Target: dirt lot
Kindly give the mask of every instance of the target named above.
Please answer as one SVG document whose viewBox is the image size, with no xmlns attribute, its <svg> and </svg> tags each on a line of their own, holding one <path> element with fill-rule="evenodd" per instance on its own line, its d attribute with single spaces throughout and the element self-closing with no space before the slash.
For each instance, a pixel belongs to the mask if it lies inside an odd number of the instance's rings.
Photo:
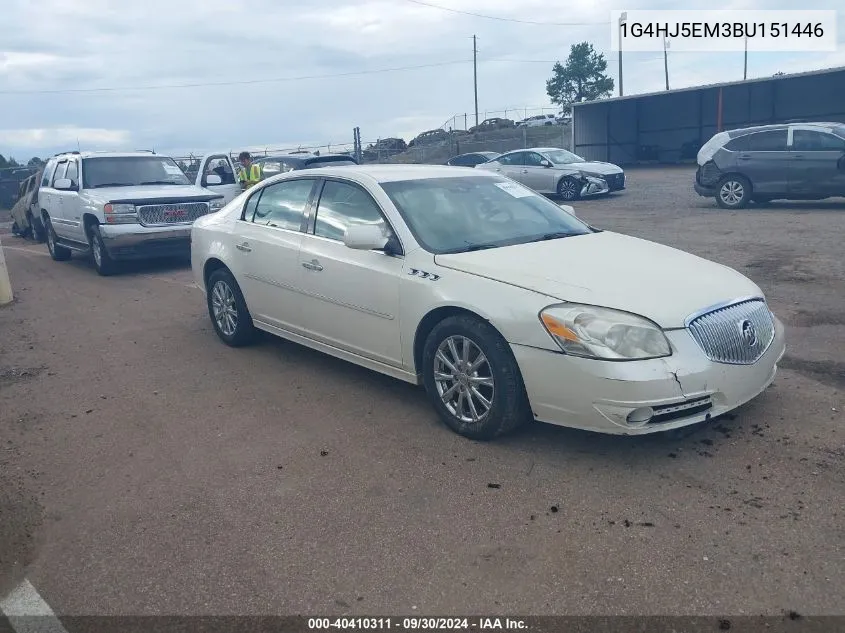
<svg viewBox="0 0 845 633">
<path fill-rule="evenodd" d="M 257 614 L 492 613 L 547 614 L 843 614 L 845 573 L 845 257 L 841 254 L 845 202 L 785 204 L 728 213 L 692 193 L 689 169 L 632 170 L 627 191 L 608 199 L 576 203 L 577 213 L 597 226 L 663 242 L 737 268 L 759 283 L 788 329 L 788 353 L 774 386 L 755 402 L 683 439 L 606 437 L 541 425 L 493 443 L 474 443 L 456 436 L 438 422 L 420 390 L 282 341 L 270 340 L 250 349 L 231 350 L 217 341 L 184 262 L 136 266 L 122 276 L 101 279 L 84 260 L 53 263 L 42 246 L 3 236 L 17 302 L 0 310 L 0 567 L 5 590 L 25 576 L 58 614 Z"/>
</svg>

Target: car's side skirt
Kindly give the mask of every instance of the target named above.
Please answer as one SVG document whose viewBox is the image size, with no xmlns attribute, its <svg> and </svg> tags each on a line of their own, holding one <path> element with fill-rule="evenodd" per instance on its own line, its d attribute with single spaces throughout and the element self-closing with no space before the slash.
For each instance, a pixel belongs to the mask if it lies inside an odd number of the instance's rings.
<svg viewBox="0 0 845 633">
<path fill-rule="evenodd" d="M 258 320 L 254 320 L 254 326 L 259 329 L 291 341 L 363 367 L 416 385 L 421 384 L 417 374 L 346 351 L 299 334 L 294 333 Z"/>
</svg>

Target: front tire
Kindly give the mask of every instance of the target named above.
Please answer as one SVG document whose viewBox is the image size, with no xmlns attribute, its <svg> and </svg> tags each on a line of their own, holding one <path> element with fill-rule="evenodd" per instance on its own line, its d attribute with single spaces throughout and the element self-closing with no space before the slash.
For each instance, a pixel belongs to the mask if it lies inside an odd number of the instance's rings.
<svg viewBox="0 0 845 633">
<path fill-rule="evenodd" d="M 716 197 L 717 204 L 724 209 L 741 209 L 747 207 L 751 199 L 752 189 L 750 182 L 746 177 L 735 175 L 725 177 L 720 180 Z"/>
<path fill-rule="evenodd" d="M 117 269 L 117 262 L 109 255 L 102 238 L 98 225 L 91 225 L 88 232 L 89 244 L 95 269 L 102 276 L 109 276 L 114 274 Z"/>
<path fill-rule="evenodd" d="M 225 268 L 214 271 L 209 277 L 207 284 L 207 303 L 209 314 L 215 331 L 220 339 L 226 344 L 232 347 L 239 347 L 249 344 L 255 339 L 257 331 L 253 324 L 249 311 L 239 287 L 232 274 Z"/>
<path fill-rule="evenodd" d="M 44 222 L 45 226 L 47 246 L 52 259 L 55 261 L 68 261 L 71 257 L 71 250 L 58 244 L 56 235 L 49 217 L 46 217 Z"/>
<path fill-rule="evenodd" d="M 581 186 L 577 179 L 568 176 L 560 180 L 558 184 L 557 190 L 559 197 L 566 201 L 574 201 L 579 199 Z"/>
<path fill-rule="evenodd" d="M 447 426 L 457 433 L 473 440 L 490 440 L 515 429 L 530 420 L 530 408 L 519 368 L 507 342 L 490 324 L 470 315 L 460 315 L 447 318 L 434 327 L 426 340 L 423 352 L 423 375 L 425 387 L 435 409 Z"/>
</svg>

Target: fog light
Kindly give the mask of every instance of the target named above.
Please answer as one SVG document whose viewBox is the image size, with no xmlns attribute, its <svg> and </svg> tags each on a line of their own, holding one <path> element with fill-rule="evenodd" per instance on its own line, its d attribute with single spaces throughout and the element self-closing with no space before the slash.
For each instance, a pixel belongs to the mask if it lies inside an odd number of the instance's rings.
<svg viewBox="0 0 845 633">
<path fill-rule="evenodd" d="M 628 424 L 640 424 L 647 423 L 654 415 L 654 410 L 650 407 L 641 407 L 632 411 L 627 415 L 626 420 Z"/>
</svg>

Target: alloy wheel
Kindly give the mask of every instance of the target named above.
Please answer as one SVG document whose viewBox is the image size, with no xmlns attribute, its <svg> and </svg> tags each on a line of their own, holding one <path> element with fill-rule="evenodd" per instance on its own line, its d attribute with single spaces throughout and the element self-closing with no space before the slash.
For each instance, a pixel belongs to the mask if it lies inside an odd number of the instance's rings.
<svg viewBox="0 0 845 633">
<path fill-rule="evenodd" d="M 490 412 L 495 394 L 495 383 L 491 365 L 487 357 L 475 343 L 465 336 L 452 335 L 441 342 L 434 357 L 434 380 L 437 391 L 446 409 L 459 420 L 466 423 L 477 423 L 483 420 Z"/>
<path fill-rule="evenodd" d="M 577 183 L 571 179 L 567 179 L 562 182 L 561 187 L 561 195 L 564 200 L 574 200 L 577 196 Z"/>
<path fill-rule="evenodd" d="M 212 290 L 212 309 L 215 321 L 220 331 L 226 336 L 230 337 L 234 335 L 237 329 L 238 323 L 238 313 L 234 293 L 229 285 L 222 280 L 218 280 L 215 284 Z"/>
<path fill-rule="evenodd" d="M 745 192 L 743 184 L 735 180 L 731 180 L 724 183 L 721 188 L 719 194 L 721 199 L 726 205 L 735 206 L 741 202 L 745 194 Z"/>
</svg>

